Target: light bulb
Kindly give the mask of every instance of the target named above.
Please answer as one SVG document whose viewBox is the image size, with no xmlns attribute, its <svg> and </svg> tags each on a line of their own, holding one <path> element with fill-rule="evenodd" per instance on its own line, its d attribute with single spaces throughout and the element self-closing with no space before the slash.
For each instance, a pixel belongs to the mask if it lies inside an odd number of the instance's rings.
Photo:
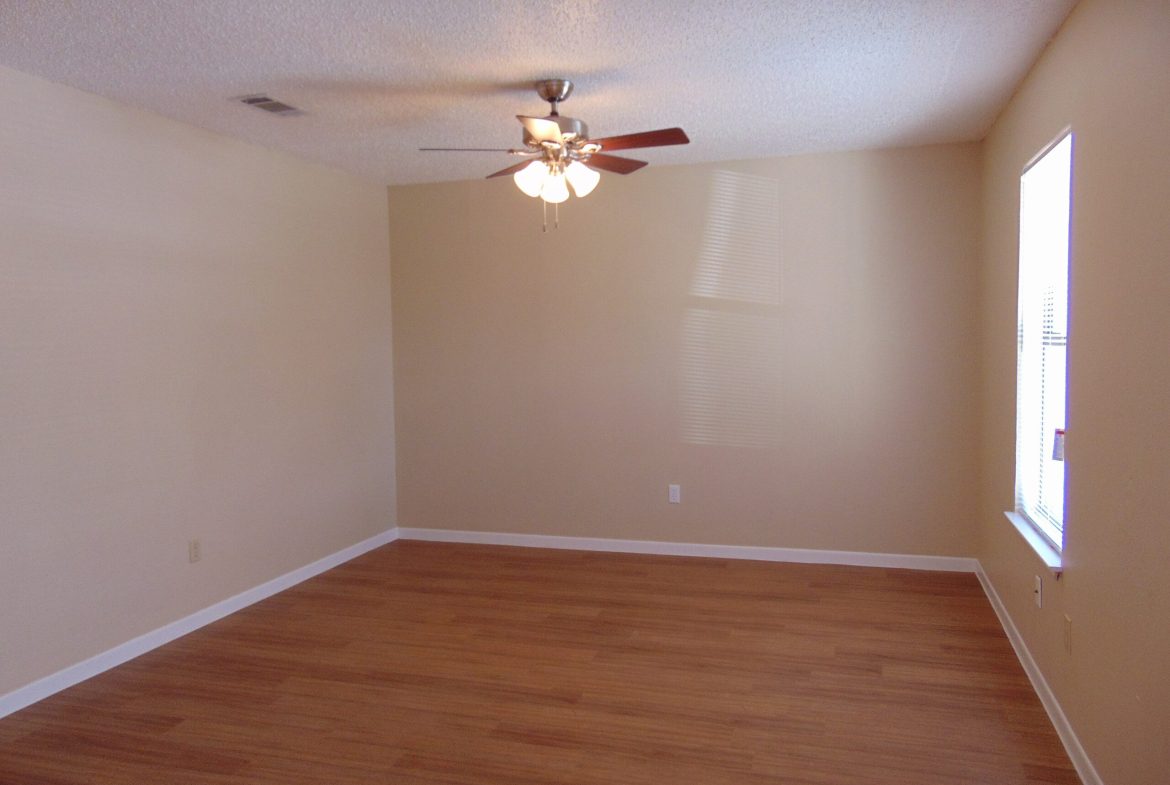
<svg viewBox="0 0 1170 785">
<path fill-rule="evenodd" d="M 550 203 L 560 203 L 566 201 L 570 195 L 566 182 L 565 176 L 562 172 L 557 174 L 551 174 L 546 177 L 542 188 L 540 194 L 544 201 Z"/>
<path fill-rule="evenodd" d="M 513 175 L 514 182 L 520 190 L 530 197 L 536 197 L 541 194 L 542 186 L 548 173 L 547 165 L 541 161 L 533 161 Z"/>
<path fill-rule="evenodd" d="M 593 191 L 600 179 L 600 173 L 590 168 L 579 161 L 572 161 L 565 170 L 565 174 L 577 197 L 584 197 Z"/>
</svg>

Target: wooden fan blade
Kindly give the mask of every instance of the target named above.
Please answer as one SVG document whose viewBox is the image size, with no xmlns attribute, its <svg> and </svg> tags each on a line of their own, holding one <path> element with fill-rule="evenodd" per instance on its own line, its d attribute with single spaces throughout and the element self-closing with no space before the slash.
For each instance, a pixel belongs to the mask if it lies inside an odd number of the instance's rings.
<svg viewBox="0 0 1170 785">
<path fill-rule="evenodd" d="M 555 122 L 542 118 L 522 116 L 516 116 L 523 125 L 533 139 L 539 143 L 547 141 L 563 145 L 563 140 L 559 125 Z"/>
<path fill-rule="evenodd" d="M 682 129 L 677 127 L 590 140 L 588 141 L 598 144 L 606 151 L 650 147 L 687 144 L 690 140 Z"/>
<path fill-rule="evenodd" d="M 594 153 L 583 161 L 589 167 L 619 174 L 628 174 L 647 165 L 648 162 L 600 153 Z"/>
<path fill-rule="evenodd" d="M 528 165 L 533 162 L 526 160 L 513 165 L 488 175 L 486 179 L 513 174 L 528 166 Z"/>
</svg>

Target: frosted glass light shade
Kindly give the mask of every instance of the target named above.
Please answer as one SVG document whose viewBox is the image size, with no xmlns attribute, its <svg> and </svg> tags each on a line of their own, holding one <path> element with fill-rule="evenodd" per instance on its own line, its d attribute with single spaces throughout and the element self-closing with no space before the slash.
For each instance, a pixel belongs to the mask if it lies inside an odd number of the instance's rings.
<svg viewBox="0 0 1170 785">
<path fill-rule="evenodd" d="M 566 167 L 565 174 L 577 197 L 584 197 L 593 191 L 600 179 L 600 173 L 590 168 L 579 161 L 573 161 Z"/>
<path fill-rule="evenodd" d="M 548 166 L 541 161 L 532 161 L 529 165 L 514 174 L 513 179 L 519 189 L 528 196 L 535 197 L 541 195 L 543 185 L 548 174 Z"/>
<path fill-rule="evenodd" d="M 570 195 L 564 174 L 548 175 L 540 192 L 543 201 L 550 203 L 560 203 L 566 201 Z"/>
</svg>

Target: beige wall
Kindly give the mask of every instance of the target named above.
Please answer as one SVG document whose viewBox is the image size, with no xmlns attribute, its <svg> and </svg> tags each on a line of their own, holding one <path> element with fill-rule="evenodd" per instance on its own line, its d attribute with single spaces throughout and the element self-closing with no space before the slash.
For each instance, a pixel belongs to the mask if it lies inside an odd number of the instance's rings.
<svg viewBox="0 0 1170 785">
<path fill-rule="evenodd" d="M 606 174 L 594 195 L 562 206 L 560 228 L 542 234 L 540 202 L 523 196 L 507 179 L 391 188 L 399 518 L 401 526 L 919 554 L 971 555 L 977 480 L 976 288 L 978 284 L 979 152 L 975 144 L 647 169 L 625 178 Z M 682 484 L 682 505 L 667 504 L 667 483 Z"/>
<path fill-rule="evenodd" d="M 984 172 L 985 258 L 982 321 L 984 340 L 984 448 L 979 557 L 1105 782 L 1115 785 L 1152 785 L 1165 782 L 1170 766 L 1170 573 L 1166 569 L 1170 551 L 1170 449 L 1170 352 L 1170 113 L 1170 7 L 1164 2 L 1086 0 L 1075 10 L 986 140 Z M 1031 581 L 1042 567 L 1000 513 L 1011 508 L 1013 489 L 1016 252 L 1019 171 L 1039 149 L 1070 124 L 1075 134 L 1070 318 L 1068 488 L 1065 578 L 1048 582 L 1044 609 L 1031 605 Z M 1063 614 L 1072 618 L 1072 651 L 1064 652 Z"/>
<path fill-rule="evenodd" d="M 388 230 L 385 188 L 328 169 L 192 128 L 12 71 L 0 69 L 0 423 L 0 694 L 389 528 L 395 520 Z M 202 539 L 203 562 L 187 564 L 187 539 Z"/>
</svg>

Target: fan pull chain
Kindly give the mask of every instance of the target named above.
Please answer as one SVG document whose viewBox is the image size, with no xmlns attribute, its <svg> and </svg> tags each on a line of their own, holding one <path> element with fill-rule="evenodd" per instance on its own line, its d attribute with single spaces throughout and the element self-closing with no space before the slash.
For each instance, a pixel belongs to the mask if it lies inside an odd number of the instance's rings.
<svg viewBox="0 0 1170 785">
<path fill-rule="evenodd" d="M 542 209 L 543 219 L 542 232 L 547 233 L 548 228 L 547 221 L 547 203 L 542 198 Z M 554 205 L 554 229 L 559 229 L 559 202 Z"/>
</svg>

